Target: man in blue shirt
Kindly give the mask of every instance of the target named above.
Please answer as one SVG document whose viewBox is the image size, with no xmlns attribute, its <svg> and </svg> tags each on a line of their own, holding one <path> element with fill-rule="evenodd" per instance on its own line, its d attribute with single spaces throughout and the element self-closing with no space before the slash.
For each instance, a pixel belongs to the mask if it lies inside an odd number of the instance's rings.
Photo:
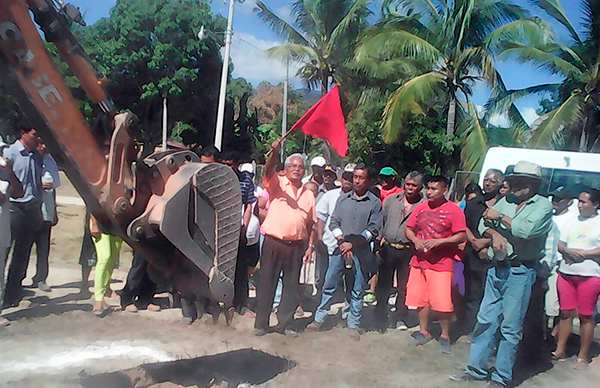
<svg viewBox="0 0 600 388">
<path fill-rule="evenodd" d="M 42 224 L 42 213 L 41 209 L 43 188 L 41 179 L 43 156 L 36 150 L 40 140 L 35 129 L 30 126 L 21 126 L 20 138 L 4 152 L 4 156 L 12 163 L 14 173 L 22 184 L 24 193 L 22 197 L 18 198 L 11 197 L 11 227 L 12 239 L 14 243 L 11 263 L 9 268 L 4 303 L 5 307 L 16 307 L 22 297 L 22 282 L 25 277 L 34 238 Z"/>
</svg>

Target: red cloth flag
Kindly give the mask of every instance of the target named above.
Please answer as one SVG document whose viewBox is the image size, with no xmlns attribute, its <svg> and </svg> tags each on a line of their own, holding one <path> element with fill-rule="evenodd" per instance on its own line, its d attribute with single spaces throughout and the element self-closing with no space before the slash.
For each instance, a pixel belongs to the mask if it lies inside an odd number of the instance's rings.
<svg viewBox="0 0 600 388">
<path fill-rule="evenodd" d="M 341 103 L 337 84 L 312 107 L 307 112 L 299 121 L 294 124 L 291 130 L 298 129 L 309 135 L 329 141 L 333 147 L 341 157 L 345 157 L 348 147 L 348 136 L 343 113 L 341 107 Z"/>
</svg>

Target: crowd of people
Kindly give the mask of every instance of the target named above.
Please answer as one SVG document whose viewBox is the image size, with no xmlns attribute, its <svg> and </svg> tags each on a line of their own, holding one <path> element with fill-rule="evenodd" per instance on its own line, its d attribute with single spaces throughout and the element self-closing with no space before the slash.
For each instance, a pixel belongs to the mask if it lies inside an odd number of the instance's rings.
<svg viewBox="0 0 600 388">
<path fill-rule="evenodd" d="M 311 159 L 311 174 L 307 174 L 304 155 L 292 154 L 279 164 L 280 141 L 275 141 L 261 182 L 255 182 L 255 166 L 233 153 L 220 153 L 213 146 L 199 150 L 202 163 L 223 163 L 238 173 L 243 205 L 240 243 L 236 267 L 234 306 L 237 313 L 254 319 L 254 336 L 263 336 L 273 332 L 296 338 L 303 331 L 324 331 L 332 303 L 341 298 L 349 338 L 359 341 L 364 330 L 363 306 L 373 305 L 375 329 L 384 335 L 390 329 L 407 330 L 409 326 L 419 326 L 411 335 L 415 346 L 425 346 L 436 338 L 440 353 L 451 354 L 453 340 L 465 334 L 471 343 L 470 358 L 463 372 L 449 377 L 455 381 L 489 380 L 491 386 L 504 387 L 511 383 L 516 360 L 543 356 L 545 342 L 556 344 L 549 356 L 558 361 L 567 358 L 567 342 L 572 332 L 574 318 L 579 318 L 581 343 L 574 367 L 583 371 L 588 366 L 600 291 L 600 191 L 591 188 L 575 193 L 568 187 L 560 187 L 545 197 L 541 191 L 543 179 L 540 165 L 520 161 L 509 175 L 494 169 L 485 172 L 482 188 L 473 182 L 466 185 L 464 201 L 457 203 L 448 200 L 449 180 L 442 176 L 427 176 L 417 171 L 409 172 L 404 179 L 389 165 L 375 173 L 362 162 L 337 168 L 320 156 Z M 37 244 L 37 271 L 32 284 L 47 292 L 48 254 L 51 228 L 58 222 L 54 189 L 60 185 L 58 169 L 33 128 L 22 128 L 20 139 L 10 146 L 0 142 L 4 157 L 0 175 L 0 268 L 2 275 L 11 244 L 13 248 L 3 307 L 18 305 L 33 243 Z M 99 224 L 88 213 L 80 260 L 82 268 L 82 292 L 89 292 L 88 277 L 95 264 L 94 312 L 101 316 L 106 310 L 105 297 L 112 292 L 108 284 L 119 259 L 121 239 L 104 233 Z M 135 312 L 140 308 L 157 311 L 161 308 L 152 301 L 157 288 L 147 276 L 147 262 L 136 253 L 124 289 L 119 293 L 124 311 Z M 307 308 L 305 284 L 310 286 L 308 294 L 319 299 L 309 324 L 303 328 L 294 319 Z M 191 325 L 198 316 L 193 304 L 183 301 L 183 322 Z M 271 327 L 272 313 L 276 313 L 277 324 Z M 255 301 L 250 298 L 251 289 L 257 290 Z"/>
</svg>

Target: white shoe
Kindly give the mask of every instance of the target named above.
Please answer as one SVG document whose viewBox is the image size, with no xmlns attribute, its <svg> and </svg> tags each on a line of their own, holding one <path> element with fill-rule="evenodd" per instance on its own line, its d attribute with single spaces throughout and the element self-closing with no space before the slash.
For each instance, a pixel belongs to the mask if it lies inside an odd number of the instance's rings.
<svg viewBox="0 0 600 388">
<path fill-rule="evenodd" d="M 406 325 L 404 321 L 400 320 L 396 323 L 396 330 L 406 331 L 408 330 L 408 326 Z"/>
</svg>

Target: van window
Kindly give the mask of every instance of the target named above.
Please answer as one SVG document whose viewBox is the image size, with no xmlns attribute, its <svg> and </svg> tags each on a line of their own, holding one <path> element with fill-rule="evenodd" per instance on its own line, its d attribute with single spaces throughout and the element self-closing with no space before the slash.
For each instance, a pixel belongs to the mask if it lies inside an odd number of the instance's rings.
<svg viewBox="0 0 600 388">
<path fill-rule="evenodd" d="M 542 175 L 544 180 L 540 189 L 540 195 L 546 195 L 561 186 L 564 186 L 572 189 L 578 195 L 583 189 L 591 187 L 592 188 L 600 189 L 600 172 L 595 172 L 546 168 L 542 167 Z M 506 174 L 511 174 L 514 170 L 515 165 L 509 165 L 506 170 Z"/>
</svg>

